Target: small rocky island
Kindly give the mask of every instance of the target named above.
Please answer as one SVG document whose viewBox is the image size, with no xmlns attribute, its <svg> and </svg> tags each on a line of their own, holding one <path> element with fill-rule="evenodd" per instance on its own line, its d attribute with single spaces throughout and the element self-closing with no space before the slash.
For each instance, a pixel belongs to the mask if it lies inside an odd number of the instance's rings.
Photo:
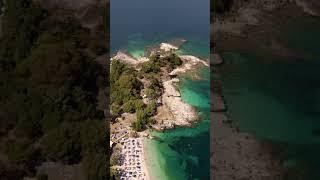
<svg viewBox="0 0 320 180">
<path fill-rule="evenodd" d="M 143 139 L 147 137 L 151 138 L 149 134 L 150 129 L 161 131 L 179 126 L 191 126 L 193 122 L 199 120 L 198 114 L 196 109 L 182 100 L 178 87 L 180 81 L 179 76 L 185 73 L 191 72 L 202 66 L 202 67 L 209 66 L 208 62 L 191 55 L 179 55 L 175 52 L 179 49 L 179 46 L 169 43 L 161 43 L 157 48 L 153 48 L 146 57 L 135 58 L 124 52 L 118 51 L 111 59 L 110 77 L 111 97 L 111 107 L 110 107 L 112 118 L 110 128 L 111 129 L 110 144 L 113 150 L 111 157 L 111 171 L 121 177 L 128 177 L 132 173 L 137 173 L 136 176 L 146 179 L 150 179 L 147 168 L 143 146 Z M 131 152 L 138 150 L 138 157 L 134 160 L 129 158 Z M 125 145 L 134 141 L 133 146 Z M 138 162 L 139 165 L 133 164 Z"/>
</svg>

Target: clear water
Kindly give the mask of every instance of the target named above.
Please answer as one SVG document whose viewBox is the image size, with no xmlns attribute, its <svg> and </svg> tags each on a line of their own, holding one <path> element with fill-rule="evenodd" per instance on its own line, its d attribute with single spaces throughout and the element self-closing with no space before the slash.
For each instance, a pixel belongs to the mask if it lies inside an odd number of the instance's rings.
<svg viewBox="0 0 320 180">
<path fill-rule="evenodd" d="M 200 79 L 195 80 L 189 75 L 182 76 L 179 88 L 183 100 L 197 109 L 201 119 L 201 120 L 193 125 L 195 127 L 179 128 L 162 132 L 153 132 L 152 135 L 158 138 L 149 140 L 146 141 L 146 152 L 148 156 L 148 161 L 150 173 L 153 179 L 174 180 L 201 179 L 209 179 L 210 175 L 209 164 L 210 149 L 209 145 L 210 123 L 210 99 L 209 95 L 210 87 L 210 75 L 209 68 L 201 68 L 198 72 Z M 202 42 L 197 42 L 194 40 L 190 40 L 182 46 L 179 52 L 181 54 L 190 54 L 207 59 L 209 55 L 209 44 L 206 45 Z M 131 49 L 126 49 L 133 57 L 136 52 L 142 52 L 146 44 L 151 45 L 154 43 L 159 41 L 151 41 L 147 43 L 143 43 L 146 41 L 139 42 L 140 38 L 139 36 L 133 36 L 137 38 L 132 40 L 134 42 L 128 41 L 128 47 L 133 44 L 136 44 L 135 48 Z"/>
<path fill-rule="evenodd" d="M 159 43 L 178 38 L 183 38 L 189 40 L 181 48 L 178 53 L 193 55 L 207 59 L 209 56 L 209 21 L 209 0 L 191 0 L 187 1 L 183 0 L 111 0 L 110 9 L 111 13 L 110 16 L 111 30 L 110 28 L 111 54 L 119 50 L 125 50 L 134 57 L 138 57 L 142 56 L 146 46 L 159 44 Z M 210 87 L 209 68 L 200 69 L 201 80 L 194 80 L 186 76 L 181 79 L 180 89 L 183 100 L 197 108 L 202 118 L 193 128 L 179 128 L 163 132 L 154 132 L 152 134 L 160 139 L 147 140 L 146 147 L 151 174 L 154 179 L 169 180 L 173 179 L 176 180 L 199 179 L 204 180 L 209 178 L 210 171 L 209 170 L 209 126 L 210 120 L 209 95 Z"/>
<path fill-rule="evenodd" d="M 191 0 L 187 1 L 183 0 L 123 0 L 110 0 L 110 46 L 113 53 L 120 49 L 128 49 L 126 48 L 141 49 L 135 47 L 136 45 L 141 46 L 163 40 L 167 40 L 171 38 L 186 38 L 191 37 L 207 44 L 210 42 L 209 36 L 210 24 L 209 0 Z M 128 39 L 130 42 L 128 45 Z"/>
<path fill-rule="evenodd" d="M 153 132 L 152 135 L 158 138 L 155 140 L 147 140 L 147 147 L 153 149 L 148 158 L 151 165 L 151 169 L 154 179 L 166 179 L 171 180 L 175 179 L 179 180 L 194 179 L 209 179 L 210 175 L 209 164 L 210 149 L 209 144 L 209 139 L 210 131 L 209 133 L 210 121 L 210 102 L 209 91 L 210 85 L 209 72 L 208 68 L 200 70 L 202 79 L 200 80 L 193 80 L 187 77 L 182 78 L 182 81 L 180 85 L 180 89 L 183 100 L 189 104 L 197 108 L 202 119 L 191 128 L 179 128 L 162 132 Z"/>
<path fill-rule="evenodd" d="M 152 179 L 158 179 L 169 180 L 173 179 L 177 180 L 196 179 L 209 179 L 210 175 L 209 164 L 209 157 L 210 153 L 209 140 L 210 116 L 210 100 L 209 95 L 210 85 L 209 68 L 203 68 L 196 72 L 200 75 L 200 79 L 194 80 L 188 75 L 182 76 L 179 88 L 183 100 L 197 109 L 200 116 L 201 120 L 195 124 L 193 128 L 179 128 L 162 132 L 153 132 L 152 135 L 158 138 L 149 140 L 146 141 L 146 150 L 148 157 L 149 168 Z M 204 58 L 208 58 L 209 52 L 208 44 L 206 45 L 202 42 L 198 42 L 189 39 L 188 43 L 184 44 L 179 51 L 180 54 L 190 54 Z M 128 47 L 131 44 L 138 44 L 141 46 L 136 46 L 134 50 L 127 49 L 128 53 L 133 54 L 136 52 L 143 51 L 145 46 L 144 41 L 139 42 L 139 38 L 133 40 L 134 43 L 128 40 Z M 148 45 L 155 45 L 149 42 Z M 159 42 L 155 41 L 150 41 L 153 42 Z"/>
<path fill-rule="evenodd" d="M 290 22 L 276 28 L 276 30 L 288 47 L 298 52 L 301 52 L 309 54 L 305 58 L 293 59 L 287 59 L 265 55 L 263 59 L 255 52 L 244 53 L 234 52 L 229 52 L 222 55 L 227 62 L 219 69 L 223 83 L 223 91 L 228 105 L 230 117 L 241 130 L 247 132 L 254 134 L 259 138 L 268 140 L 281 145 L 283 154 L 283 165 L 293 170 L 288 172 L 298 174 L 307 180 L 320 178 L 319 168 L 320 164 L 320 80 L 319 72 L 320 66 L 320 56 L 318 43 L 320 39 L 319 31 L 314 30 L 320 30 L 320 19 L 306 18 Z"/>
</svg>

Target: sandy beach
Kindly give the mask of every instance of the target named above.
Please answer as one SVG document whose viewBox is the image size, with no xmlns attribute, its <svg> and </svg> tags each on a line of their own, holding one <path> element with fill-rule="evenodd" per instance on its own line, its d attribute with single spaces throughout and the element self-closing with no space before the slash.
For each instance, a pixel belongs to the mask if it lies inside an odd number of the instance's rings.
<svg viewBox="0 0 320 180">
<path fill-rule="evenodd" d="M 128 138 L 124 137 L 119 140 L 119 144 L 117 144 L 117 147 L 120 148 L 120 162 L 117 166 L 113 166 L 118 172 L 120 179 L 126 180 L 124 179 L 137 180 L 150 180 L 150 178 L 146 162 L 146 154 L 145 147 L 144 143 L 145 137 L 141 137 L 133 138 L 135 137 L 130 137 Z"/>
<path fill-rule="evenodd" d="M 143 146 L 142 144 L 143 149 L 142 147 L 143 161 L 143 165 L 144 163 L 143 167 L 143 171 L 146 175 L 146 180 L 151 180 L 150 172 L 148 168 L 149 167 L 147 161 L 148 156 L 147 154 L 146 147 L 147 149 L 146 144 L 145 142 L 146 138 L 143 138 L 142 140 Z"/>
</svg>

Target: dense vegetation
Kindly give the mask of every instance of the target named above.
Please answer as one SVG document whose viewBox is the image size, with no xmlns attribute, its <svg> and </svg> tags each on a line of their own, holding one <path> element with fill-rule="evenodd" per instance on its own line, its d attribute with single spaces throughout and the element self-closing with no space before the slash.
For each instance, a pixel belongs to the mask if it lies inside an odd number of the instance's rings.
<svg viewBox="0 0 320 180">
<path fill-rule="evenodd" d="M 160 82 L 161 70 L 163 68 L 170 71 L 182 64 L 181 60 L 177 55 L 173 54 L 160 58 L 160 54 L 154 54 L 149 57 L 150 61 L 145 62 L 141 64 L 141 70 L 139 71 L 121 62 L 116 60 L 111 63 L 110 75 L 111 97 L 111 114 L 115 117 L 119 116 L 122 112 L 136 113 L 137 121 L 132 123 L 132 127 L 137 131 L 141 131 L 145 129 L 150 123 L 154 123 L 151 117 L 156 113 L 157 104 L 156 100 L 161 93 L 162 86 Z M 144 104 L 140 95 L 143 88 L 146 96 L 150 101 L 148 104 Z M 149 82 L 145 88 L 140 80 L 144 80 Z"/>
<path fill-rule="evenodd" d="M 35 167 L 46 161 L 61 162 L 65 164 L 76 164 L 82 162 L 89 179 L 107 179 L 106 165 L 106 156 L 105 125 L 103 107 L 97 108 L 105 100 L 99 96 L 107 84 L 104 80 L 105 72 L 101 65 L 94 61 L 94 57 L 88 55 L 85 50 L 89 50 L 93 47 L 103 52 L 104 46 L 94 46 L 91 40 L 95 38 L 88 29 L 84 29 L 72 18 L 59 18 L 55 17 L 30 0 L 9 0 L 5 6 L 6 11 L 2 20 L 3 33 L 0 40 L 0 116 L 1 156 L 8 157 L 8 160 L 0 158 L 0 179 L 21 179 L 25 176 L 36 176 Z M 47 175 L 39 175 L 43 178 Z"/>
</svg>

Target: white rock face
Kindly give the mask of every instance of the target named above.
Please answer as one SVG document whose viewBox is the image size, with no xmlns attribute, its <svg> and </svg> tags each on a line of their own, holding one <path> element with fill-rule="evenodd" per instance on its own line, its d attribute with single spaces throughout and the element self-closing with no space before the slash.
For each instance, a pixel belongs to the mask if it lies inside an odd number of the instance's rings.
<svg viewBox="0 0 320 180">
<path fill-rule="evenodd" d="M 183 55 L 179 56 L 181 59 L 187 61 L 193 65 L 196 65 L 197 63 L 201 63 L 206 66 L 209 67 L 209 64 L 205 62 L 206 61 L 200 59 L 200 58 L 190 55 Z"/>
<path fill-rule="evenodd" d="M 182 55 L 180 56 L 179 56 L 183 62 L 183 65 L 175 69 L 168 74 L 171 75 L 176 75 L 182 73 L 184 73 L 188 71 L 193 69 L 196 65 L 201 64 L 205 66 L 209 67 L 209 64 L 203 60 L 202 60 L 197 57 L 189 55 Z"/>
<path fill-rule="evenodd" d="M 180 125 L 178 126 L 185 125 L 190 125 L 192 121 L 196 120 L 197 118 L 197 113 L 194 108 L 190 105 L 182 101 L 180 93 L 176 88 L 173 83 L 177 82 L 180 80 L 176 78 L 170 80 L 163 82 L 164 89 L 164 93 L 162 96 L 162 103 L 169 109 L 172 114 L 174 118 L 171 122 L 170 120 L 170 126 L 175 125 Z"/>
<path fill-rule="evenodd" d="M 135 65 L 139 63 L 139 61 L 128 55 L 120 51 L 119 50 L 115 56 L 111 58 L 111 62 L 113 60 L 118 60 L 124 63 L 131 64 L 131 65 Z"/>
<path fill-rule="evenodd" d="M 136 65 L 140 63 L 142 63 L 150 60 L 148 59 L 150 58 L 145 57 L 141 57 L 137 59 L 134 58 L 120 51 L 119 50 L 115 56 L 111 58 L 111 62 L 113 60 L 118 60 L 124 63 L 132 65 Z"/>
<path fill-rule="evenodd" d="M 161 43 L 160 45 L 160 49 L 166 51 L 167 52 L 173 50 L 178 50 L 178 47 L 172 45 L 167 43 Z"/>
<path fill-rule="evenodd" d="M 177 78 L 173 78 L 175 79 L 172 79 L 168 81 L 163 82 L 164 91 L 167 96 L 180 97 L 180 92 L 176 90 L 176 89 L 172 83 L 180 82 L 179 81 L 179 79 Z"/>
<path fill-rule="evenodd" d="M 145 57 L 141 57 L 139 58 L 138 59 L 139 63 L 141 63 L 149 61 L 149 58 Z"/>
</svg>

